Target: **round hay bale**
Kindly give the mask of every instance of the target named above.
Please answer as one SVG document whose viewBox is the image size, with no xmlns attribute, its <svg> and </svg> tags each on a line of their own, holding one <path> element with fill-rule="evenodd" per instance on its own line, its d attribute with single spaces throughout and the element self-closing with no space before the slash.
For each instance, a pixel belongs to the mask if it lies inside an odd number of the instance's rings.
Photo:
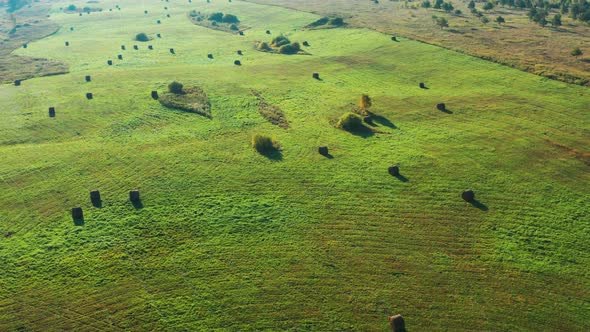
<svg viewBox="0 0 590 332">
<path fill-rule="evenodd" d="M 398 41 L 396 36 L 392 36 L 391 39 L 393 41 Z"/>
<path fill-rule="evenodd" d="M 86 93 L 86 98 L 89 100 L 93 99 L 93 94 L 89 92 L 90 93 Z"/>
<path fill-rule="evenodd" d="M 15 80 L 14 83 L 15 86 L 20 86 L 21 84 L 21 80 Z"/>
<path fill-rule="evenodd" d="M 318 149 L 319 154 L 323 156 L 325 156 L 329 155 L 329 151 L 328 147 L 324 146 L 320 146 Z"/>
<path fill-rule="evenodd" d="M 138 50 L 138 45 L 135 45 L 133 46 L 134 50 Z"/>
<path fill-rule="evenodd" d="M 113 63 L 113 61 L 112 60 L 108 60 L 107 63 L 110 67 Z"/>
<path fill-rule="evenodd" d="M 404 320 L 402 316 L 398 314 L 399 315 L 390 316 L 389 318 L 389 322 L 393 332 L 406 332 L 405 324 Z"/>
<path fill-rule="evenodd" d="M 117 56 L 118 60 L 123 60 L 123 56 L 120 54 Z"/>
<path fill-rule="evenodd" d="M 49 115 L 49 117 L 55 117 L 55 107 L 49 107 L 48 111 Z"/>
<path fill-rule="evenodd" d="M 399 166 L 397 165 L 392 165 L 394 166 L 390 166 L 388 169 L 389 174 L 393 176 L 398 176 L 400 175 Z"/>
<path fill-rule="evenodd" d="M 475 194 L 473 190 L 467 190 L 462 193 L 462 199 L 466 201 L 467 202 L 473 202 L 475 198 Z"/>
<path fill-rule="evenodd" d="M 101 201 L 101 199 L 100 192 L 97 190 L 90 192 L 90 197 L 91 203 L 95 206 L 100 205 Z"/>
<path fill-rule="evenodd" d="M 436 106 L 436 108 L 440 111 L 446 111 L 446 107 L 445 103 L 438 103 Z"/>
<path fill-rule="evenodd" d="M 161 21 L 159 20 L 157 20 L 157 24 L 161 24 Z"/>
<path fill-rule="evenodd" d="M 167 18 L 170 18 L 170 14 L 167 14 Z"/>
<path fill-rule="evenodd" d="M 213 59 L 213 57 L 214 59 L 213 54 L 208 54 L 208 58 L 211 59 Z"/>
<path fill-rule="evenodd" d="M 308 47 L 311 45 L 307 42 L 309 41 L 305 41 L 301 44 L 304 46 Z"/>
<path fill-rule="evenodd" d="M 151 50 L 153 50 L 153 45 L 148 45 L 148 49 Z"/>
<path fill-rule="evenodd" d="M 87 82 L 91 82 L 91 76 L 87 75 L 85 77 L 85 81 Z"/>
<path fill-rule="evenodd" d="M 270 30 L 266 30 L 266 34 L 270 34 L 269 35 L 271 34 Z"/>
<path fill-rule="evenodd" d="M 74 31 L 74 27 L 70 27 L 70 31 Z"/>
<path fill-rule="evenodd" d="M 121 45 L 121 49 L 123 50 L 127 50 L 126 49 L 125 45 Z"/>
<path fill-rule="evenodd" d="M 320 79 L 319 73 L 313 73 L 312 77 L 317 80 L 321 80 Z"/>
<path fill-rule="evenodd" d="M 175 54 L 175 52 L 174 48 L 170 48 L 170 52 L 171 54 Z"/>
<path fill-rule="evenodd" d="M 26 43 L 21 46 L 26 49 L 28 46 Z"/>
<path fill-rule="evenodd" d="M 140 202 L 140 194 L 138 190 L 133 190 L 129 192 L 130 201 L 135 203 Z"/>
<path fill-rule="evenodd" d="M 241 66 L 241 61 L 239 60 L 235 60 L 234 63 L 234 65 Z"/>
<path fill-rule="evenodd" d="M 144 10 L 144 14 L 148 14 L 148 11 L 146 10 Z"/>
<path fill-rule="evenodd" d="M 157 33 L 157 38 L 161 38 L 161 34 L 159 33 Z"/>
<path fill-rule="evenodd" d="M 71 212 L 72 216 L 73 219 L 76 220 L 83 219 L 83 211 L 81 207 L 74 207 L 76 208 L 72 208 Z"/>
<path fill-rule="evenodd" d="M 238 50 L 237 53 L 239 55 L 243 55 L 243 52 L 240 50 Z"/>
<path fill-rule="evenodd" d="M 79 12 L 79 16 L 82 16 L 84 14 L 80 13 Z"/>
<path fill-rule="evenodd" d="M 423 89 L 427 87 L 425 85 L 422 81 L 420 84 L 419 82 L 419 87 Z"/>
<path fill-rule="evenodd" d="M 239 35 L 242 36 L 244 36 L 244 32 L 243 31 L 239 31 Z"/>
<path fill-rule="evenodd" d="M 156 100 L 160 98 L 159 97 L 158 92 L 154 90 L 154 91 L 151 92 L 151 97 Z"/>
<path fill-rule="evenodd" d="M 66 47 L 70 45 L 68 40 L 67 42 L 66 40 L 65 45 Z"/>
</svg>

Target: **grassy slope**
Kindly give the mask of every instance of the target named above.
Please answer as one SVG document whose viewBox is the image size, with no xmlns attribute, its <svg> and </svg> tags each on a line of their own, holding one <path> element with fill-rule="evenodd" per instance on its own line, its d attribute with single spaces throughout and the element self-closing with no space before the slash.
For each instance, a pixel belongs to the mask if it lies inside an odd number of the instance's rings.
<svg viewBox="0 0 590 332">
<path fill-rule="evenodd" d="M 163 1 L 126 1 L 121 12 L 96 13 L 81 17 L 54 12 L 54 21 L 75 28 L 34 43 L 17 54 L 54 58 L 69 63 L 72 74 L 28 80 L 22 87 L 0 86 L 0 155 L 0 234 L 15 233 L 0 239 L 0 330 L 197 330 L 386 330 L 388 313 L 403 313 L 411 330 L 553 330 L 584 331 L 589 329 L 590 268 L 588 165 L 555 143 L 583 152 L 590 150 L 588 88 L 559 83 L 410 40 L 393 44 L 387 36 L 364 30 L 298 31 L 316 16 L 239 2 L 169 2 L 171 18 L 166 20 Z M 203 86 L 212 102 L 213 120 L 163 108 L 148 95 L 174 79 Z M 363 93 L 373 97 L 373 111 L 384 117 L 379 128 L 390 133 L 361 138 L 335 129 L 329 124 Z M 191 9 L 230 11 L 252 28 L 243 37 L 193 26 L 184 15 Z M 311 43 L 311 56 L 282 56 L 253 51 L 254 40 L 266 40 L 265 29 Z M 292 125 L 287 131 L 267 123 L 259 116 L 251 89 L 261 90 L 268 102 L 281 108 Z M 281 162 L 257 155 L 248 145 L 252 133 L 272 133 L 284 147 Z M 132 36 L 141 31 L 164 36 L 151 42 L 156 50 L 132 51 Z M 473 187 L 487 211 L 462 203 L 458 194 Z M 75 228 L 67 211 L 78 204 L 85 208 L 85 226 Z M 127 201 L 127 190 L 140 188 L 145 208 L 136 211 Z M 90 208 L 88 190 L 101 189 L 105 206 L 101 209 Z M 398 162 L 408 183 L 387 176 L 389 164 Z M 316 147 L 330 145 L 333 160 L 318 156 Z M 434 104 L 444 100 L 454 114 L 436 112 Z M 245 50 L 241 68 L 233 65 L 236 49 Z M 56 119 L 46 117 L 49 105 L 57 107 Z M 83 97 L 88 90 L 96 95 L 91 102 Z M 310 79 L 317 70 L 325 81 Z M 107 67 L 106 59 L 115 59 L 115 66 Z M 431 89 L 416 88 L 424 80 Z M 90 84 L 83 81 L 88 73 L 94 78 Z"/>
</svg>

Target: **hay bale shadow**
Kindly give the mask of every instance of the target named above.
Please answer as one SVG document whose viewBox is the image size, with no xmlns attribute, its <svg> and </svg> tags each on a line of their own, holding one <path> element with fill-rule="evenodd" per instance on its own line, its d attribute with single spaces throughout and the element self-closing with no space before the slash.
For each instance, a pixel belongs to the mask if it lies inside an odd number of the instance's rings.
<svg viewBox="0 0 590 332">
<path fill-rule="evenodd" d="M 398 174 L 393 176 L 396 177 L 399 181 L 404 182 L 409 182 L 409 179 L 403 175 L 402 174 Z"/>
<path fill-rule="evenodd" d="M 447 114 L 453 114 L 454 112 L 450 110 L 445 108 L 446 109 L 442 110 L 440 111 Z"/>
<path fill-rule="evenodd" d="M 474 199 L 469 203 L 473 206 L 483 211 L 487 211 L 490 209 L 487 206 L 476 199 Z"/>
<path fill-rule="evenodd" d="M 142 209 L 144 206 L 141 199 L 137 199 L 139 200 L 131 201 L 132 205 L 135 209 Z"/>
<path fill-rule="evenodd" d="M 83 217 L 81 218 L 73 218 L 74 225 L 77 226 L 84 226 L 85 222 Z"/>
</svg>

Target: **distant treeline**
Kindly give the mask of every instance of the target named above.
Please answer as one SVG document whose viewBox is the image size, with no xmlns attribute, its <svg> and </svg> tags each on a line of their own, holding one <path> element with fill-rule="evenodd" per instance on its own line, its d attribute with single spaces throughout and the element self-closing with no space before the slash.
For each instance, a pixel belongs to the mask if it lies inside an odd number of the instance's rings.
<svg viewBox="0 0 590 332">
<path fill-rule="evenodd" d="M 27 0 L 8 0 L 6 3 L 8 6 L 7 12 L 13 12 L 21 8 L 29 3 L 29 1 Z"/>
<path fill-rule="evenodd" d="M 559 9 L 562 15 L 568 14 L 570 18 L 584 22 L 590 22 L 590 2 L 587 0 L 562 0 L 558 1 L 538 0 L 499 0 L 499 4 L 513 8 L 530 9 L 529 16 L 534 21 L 540 20 L 547 16 L 547 12 L 552 9 Z"/>
</svg>

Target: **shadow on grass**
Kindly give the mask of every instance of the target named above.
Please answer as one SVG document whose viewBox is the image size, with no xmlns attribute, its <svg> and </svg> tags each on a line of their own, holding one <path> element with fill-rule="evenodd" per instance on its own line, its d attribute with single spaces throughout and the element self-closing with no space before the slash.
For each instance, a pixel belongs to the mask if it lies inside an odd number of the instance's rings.
<svg viewBox="0 0 590 332">
<path fill-rule="evenodd" d="M 140 200 L 132 201 L 131 202 L 132 204 L 135 209 L 142 209 L 144 206 L 141 200 L 140 198 Z"/>
<path fill-rule="evenodd" d="M 454 112 L 448 109 L 443 109 L 445 110 L 441 110 L 441 112 L 448 114 L 453 114 Z"/>
<path fill-rule="evenodd" d="M 273 150 L 275 151 L 263 152 L 258 152 L 263 156 L 264 156 L 270 160 L 275 161 L 282 161 L 283 159 L 282 152 L 279 150 Z"/>
<path fill-rule="evenodd" d="M 367 138 L 373 136 L 374 136 L 375 132 L 371 129 L 363 125 L 354 129 L 345 130 L 348 132 L 356 136 L 361 136 L 359 137 Z"/>
<path fill-rule="evenodd" d="M 75 227 L 76 226 L 83 226 L 85 224 L 83 216 L 82 218 L 75 218 L 73 219 Z"/>
<path fill-rule="evenodd" d="M 388 127 L 394 129 L 398 129 L 398 127 L 388 119 L 383 116 L 377 114 L 371 113 L 371 117 L 373 122 L 383 126 Z"/>
<path fill-rule="evenodd" d="M 395 175 L 395 176 L 399 181 L 404 182 L 409 182 L 409 179 L 401 174 L 397 174 L 399 175 Z"/>
<path fill-rule="evenodd" d="M 97 208 L 101 208 L 103 207 L 102 200 L 94 200 L 96 201 L 92 201 L 92 205 Z"/>
<path fill-rule="evenodd" d="M 475 199 L 469 203 L 471 204 L 471 205 L 483 211 L 488 211 L 488 207 L 486 205 Z"/>
</svg>

